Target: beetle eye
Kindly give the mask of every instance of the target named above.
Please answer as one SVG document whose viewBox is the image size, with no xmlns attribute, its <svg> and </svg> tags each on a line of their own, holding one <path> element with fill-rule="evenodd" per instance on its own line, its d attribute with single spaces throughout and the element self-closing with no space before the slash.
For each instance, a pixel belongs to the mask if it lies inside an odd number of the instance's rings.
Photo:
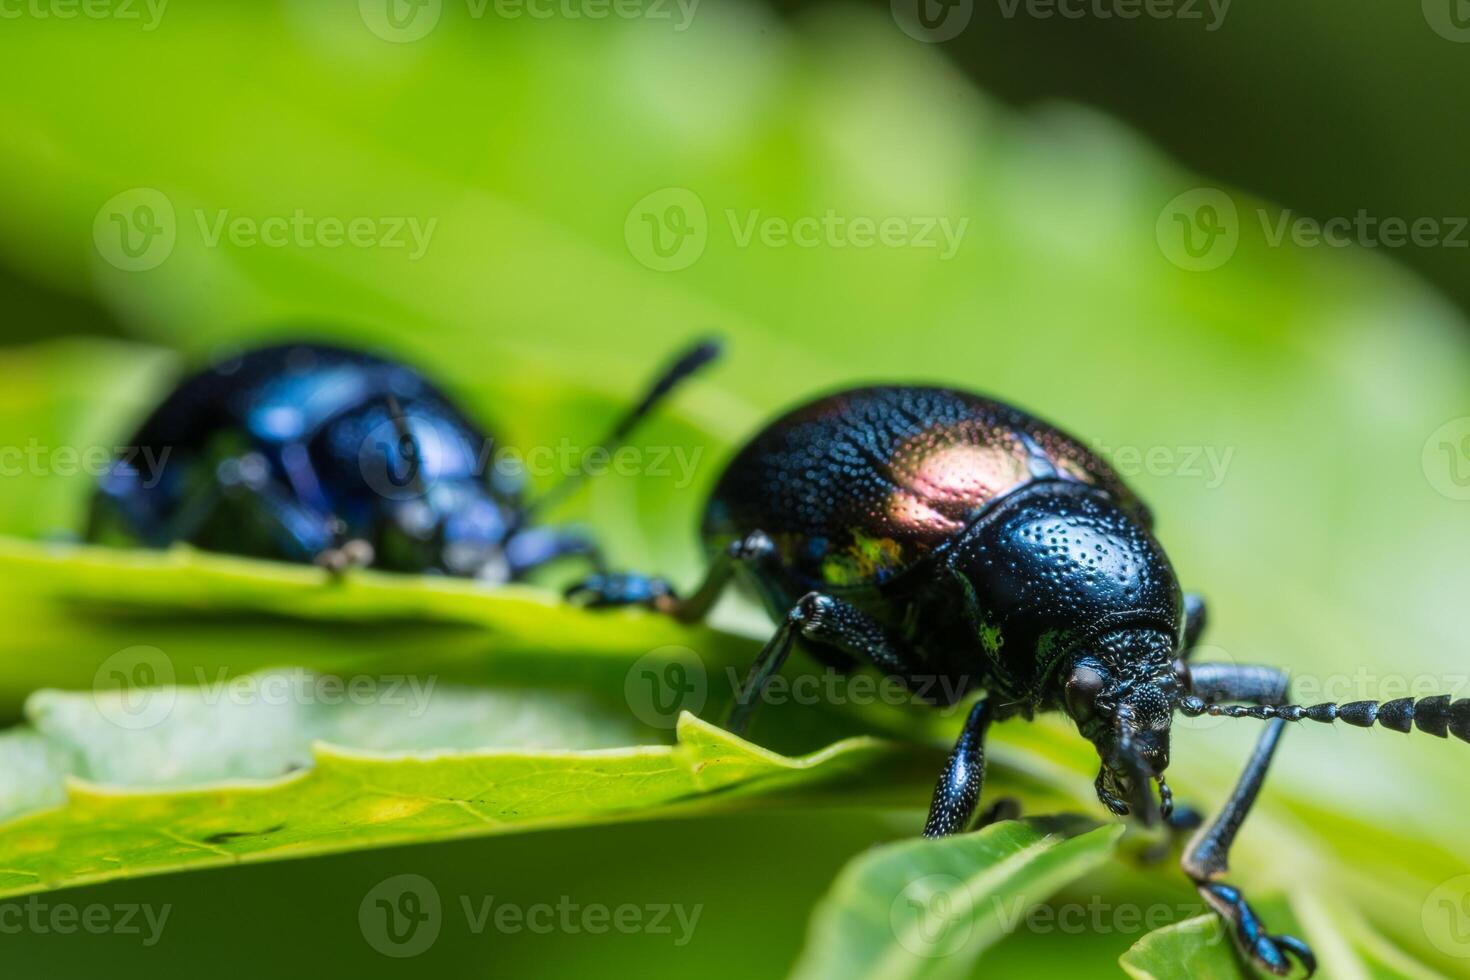
<svg viewBox="0 0 1470 980">
<path fill-rule="evenodd" d="M 1100 672 L 1090 667 L 1080 666 L 1073 669 L 1065 685 L 1064 696 L 1068 713 L 1073 718 L 1080 721 L 1089 719 L 1096 711 L 1096 701 L 1104 686 L 1105 680 Z"/>
</svg>

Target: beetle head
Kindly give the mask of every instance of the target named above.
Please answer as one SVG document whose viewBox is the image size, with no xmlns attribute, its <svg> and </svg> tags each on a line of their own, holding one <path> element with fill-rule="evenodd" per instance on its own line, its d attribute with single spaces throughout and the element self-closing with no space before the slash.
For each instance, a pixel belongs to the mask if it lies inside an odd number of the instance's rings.
<svg viewBox="0 0 1470 980">
<path fill-rule="evenodd" d="M 1101 801 L 1118 815 L 1132 815 L 1147 825 L 1157 822 L 1161 807 L 1150 783 L 1159 781 L 1161 798 L 1167 800 L 1162 776 L 1169 762 L 1170 724 L 1180 685 L 1173 663 L 1173 639 L 1166 631 L 1146 627 L 1108 631 L 1064 662 L 1061 674 L 1061 704 L 1084 736 L 1096 746 L 1102 765 L 1095 785 Z"/>
</svg>

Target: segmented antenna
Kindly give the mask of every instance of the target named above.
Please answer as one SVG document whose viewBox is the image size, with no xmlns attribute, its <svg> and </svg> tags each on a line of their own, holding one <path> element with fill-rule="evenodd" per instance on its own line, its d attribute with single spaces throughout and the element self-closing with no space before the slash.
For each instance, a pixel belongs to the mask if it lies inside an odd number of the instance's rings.
<svg viewBox="0 0 1470 980">
<path fill-rule="evenodd" d="M 1366 700 L 1343 703 L 1326 702 L 1309 706 L 1295 705 L 1230 705 L 1210 704 L 1196 696 L 1184 697 L 1180 703 L 1180 711 L 1187 716 L 1248 717 L 1266 720 L 1278 718 L 1294 722 L 1304 719 L 1322 723 L 1344 722 L 1357 727 L 1370 728 L 1373 724 L 1406 734 L 1413 728 L 1441 738 L 1451 735 L 1470 743 L 1470 698 L 1455 700 L 1448 694 L 1417 699 L 1407 697 L 1383 702 Z"/>
<path fill-rule="evenodd" d="M 594 449 L 609 450 L 618 446 L 643 419 L 682 381 L 719 356 L 722 346 L 716 339 L 706 339 L 696 343 L 681 354 L 658 376 L 639 402 L 622 416 L 606 435 L 595 444 Z M 520 515 L 522 522 L 560 500 L 587 479 L 587 471 L 580 467 L 539 498 L 529 503 Z"/>
</svg>

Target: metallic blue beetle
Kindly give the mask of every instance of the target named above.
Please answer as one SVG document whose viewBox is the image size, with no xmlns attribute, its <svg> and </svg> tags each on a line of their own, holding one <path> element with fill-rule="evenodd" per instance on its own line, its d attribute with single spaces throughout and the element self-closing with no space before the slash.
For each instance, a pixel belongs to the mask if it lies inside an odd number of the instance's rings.
<svg viewBox="0 0 1470 980">
<path fill-rule="evenodd" d="M 1470 738 L 1470 699 L 1431 698 L 1312 705 L 1287 704 L 1287 674 L 1273 667 L 1200 662 L 1192 659 L 1206 619 L 1203 600 L 1183 594 L 1146 509 L 1110 466 L 1077 440 L 1012 406 L 966 392 L 929 387 L 871 387 L 839 392 L 798 407 L 760 431 L 730 462 L 707 504 L 702 532 L 711 563 L 702 585 L 681 597 L 662 578 L 595 574 L 568 593 L 589 606 L 644 605 L 688 622 L 702 618 L 733 579 L 752 587 L 775 621 L 776 631 L 754 662 L 727 724 L 743 731 L 764 688 L 798 641 L 818 660 L 840 670 L 868 663 L 909 687 L 917 701 L 951 704 L 979 691 L 935 790 L 924 834 L 942 837 L 972 825 L 984 777 L 986 733 L 992 722 L 1054 709 L 1066 713 L 1096 749 L 1102 764 L 1094 788 L 1113 813 L 1184 830 L 1199 824 L 1196 815 L 1175 807 L 1165 779 L 1173 714 L 1254 717 L 1269 724 L 1227 804 L 1187 847 L 1181 864 L 1205 901 L 1224 918 L 1242 955 L 1273 974 L 1288 974 L 1294 957 L 1311 973 L 1316 960 L 1301 939 L 1269 932 L 1239 890 L 1225 881 L 1229 850 L 1261 787 L 1285 723 L 1303 719 Z"/>
<path fill-rule="evenodd" d="M 551 497 L 527 504 L 520 471 L 498 464 L 494 442 L 421 374 L 402 364 L 339 347 L 299 343 L 259 349 L 229 358 L 185 379 L 149 416 L 133 438 L 129 458 L 114 461 L 101 479 L 91 512 L 87 538 L 102 543 L 159 547 L 182 541 L 207 550 L 315 564 L 338 571 L 353 565 L 470 577 L 492 582 L 512 581 L 561 556 L 583 556 L 597 562 L 596 547 L 579 533 L 533 524 L 533 513 Z M 717 355 L 714 344 L 697 345 L 677 360 L 599 445 L 615 445 L 683 378 Z M 556 494 L 575 484 L 578 472 L 551 493 Z M 139 460 L 155 460 L 157 469 L 140 468 Z"/>
</svg>

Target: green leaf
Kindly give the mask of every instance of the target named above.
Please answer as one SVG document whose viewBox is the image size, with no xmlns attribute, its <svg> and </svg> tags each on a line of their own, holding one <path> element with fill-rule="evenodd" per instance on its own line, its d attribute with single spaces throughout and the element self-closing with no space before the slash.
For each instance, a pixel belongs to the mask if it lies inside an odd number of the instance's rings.
<svg viewBox="0 0 1470 980">
<path fill-rule="evenodd" d="M 315 742 L 304 759 L 301 738 L 313 728 L 302 719 L 273 719 L 254 737 L 238 735 L 270 707 L 258 702 L 217 733 L 220 705 L 181 710 L 163 731 L 119 725 L 118 705 L 102 696 L 47 694 L 34 707 L 37 726 L 78 769 L 109 776 L 109 786 L 69 776 L 62 804 L 0 824 L 0 896 L 163 872 L 643 816 L 728 808 L 744 797 L 794 788 L 810 793 L 856 770 L 906 754 L 902 747 L 872 739 L 849 739 L 803 757 L 789 758 L 764 750 L 685 713 L 679 720 L 675 745 L 587 750 L 509 750 L 370 752 Z M 35 754 L 35 738 L 0 740 L 4 763 Z M 198 776 L 201 769 L 236 777 L 186 788 L 142 785 Z M 246 778 L 266 766 L 291 770 L 299 761 L 309 768 L 266 779 Z M 210 751 L 229 747 L 229 760 L 210 759 Z"/>
<path fill-rule="evenodd" d="M 129 434 L 120 424 L 140 420 L 178 365 L 177 355 L 144 345 L 98 340 L 67 340 L 4 351 L 0 356 L 0 468 L 5 478 L 6 492 L 0 496 L 0 533 L 38 537 L 77 532 L 85 526 L 85 509 L 101 469 Z"/>
<path fill-rule="evenodd" d="M 1057 889 L 1108 859 L 1124 829 L 1119 824 L 1096 827 L 1084 821 L 1037 820 L 999 823 L 977 832 L 933 840 L 911 840 L 878 848 L 855 859 L 844 869 L 813 915 L 806 948 L 793 973 L 800 980 L 879 978 L 957 977 L 965 975 L 985 949 L 1017 925 L 1028 910 L 1047 899 Z"/>
<path fill-rule="evenodd" d="M 1442 976 L 1392 944 L 1343 904 L 1316 891 L 1298 890 L 1288 900 L 1270 896 L 1252 903 L 1274 933 L 1293 933 L 1307 940 L 1318 959 L 1319 975 L 1337 980 L 1445 980 Z M 1120 958 L 1120 966 L 1136 980 L 1247 980 L 1256 973 L 1244 969 L 1217 915 L 1207 914 L 1155 930 L 1140 940 Z"/>
<path fill-rule="evenodd" d="M 1119 961 L 1125 972 L 1136 980 L 1174 980 L 1178 978 L 1194 978 L 1198 980 L 1239 980 L 1242 974 L 1238 959 L 1217 915 L 1208 913 L 1151 931 L 1127 951 Z"/>
<path fill-rule="evenodd" d="M 591 612 L 572 607 L 545 590 L 524 586 L 490 589 L 469 581 L 355 571 L 337 580 L 319 569 L 176 549 L 168 552 L 124 550 L 0 539 L 0 608 L 11 627 L 0 633 L 0 711 L 15 712 L 26 695 L 39 688 L 92 689 L 112 656 L 132 647 L 154 648 L 158 683 L 204 684 L 220 676 L 287 665 L 343 674 L 412 674 L 450 680 L 602 691 L 621 699 L 631 666 L 646 656 L 658 663 L 675 656 L 689 662 L 718 701 L 729 668 L 745 669 L 755 647 L 749 640 L 705 627 L 683 627 L 664 617 L 636 612 Z"/>
<path fill-rule="evenodd" d="M 641 440 L 705 450 L 693 483 L 612 477 L 566 508 L 595 527 L 617 564 L 694 579 L 700 494 L 733 444 L 771 413 L 820 389 L 870 380 L 924 379 L 984 390 L 1044 413 L 1115 459 L 1160 516 L 1158 532 L 1187 584 L 1212 599 L 1211 658 L 1281 663 L 1320 692 L 1367 698 L 1463 676 L 1463 629 L 1454 595 L 1470 540 L 1435 434 L 1466 411 L 1464 319 L 1390 264 L 1357 250 L 1306 250 L 1264 238 L 1277 209 L 1237 193 L 1239 248 L 1221 268 L 1195 272 L 1171 263 L 1157 231 L 1175 195 L 1202 185 L 1105 117 L 1063 106 L 1020 116 L 968 89 L 934 45 L 914 45 L 882 10 L 830 10 L 778 20 L 759 4 L 707 6 L 685 32 L 651 20 L 475 19 L 451 3 L 429 38 L 398 46 L 373 35 L 352 3 L 258 9 L 226 4 L 178 5 L 153 33 L 117 20 L 22 18 L 6 23 L 0 76 L 14 93 L 0 135 L 0 254 L 49 289 L 96 302 L 130 332 L 202 358 L 225 346 L 306 332 L 394 350 L 443 379 L 475 415 L 521 445 L 590 437 L 637 389 L 655 358 L 700 330 L 729 336 L 729 361 L 684 391 Z M 123 559 L 106 574 L 139 577 L 76 599 L 62 572 L 17 560 L 0 577 L 0 710 L 17 711 L 26 692 L 49 685 L 87 688 L 110 655 L 141 644 L 166 651 L 183 679 L 295 662 L 326 671 L 440 669 L 446 678 L 572 687 L 620 698 L 630 659 L 661 626 L 554 609 L 543 593 L 474 600 L 489 626 L 434 610 L 376 619 L 366 600 L 323 611 L 322 581 L 275 582 L 271 598 L 230 607 L 228 576 L 188 608 L 108 590 L 150 591 L 151 570 Z M 1463 746 L 1355 732 L 1292 730 L 1232 860 L 1243 883 L 1272 889 L 1303 882 L 1343 895 L 1418 958 L 1434 955 L 1419 925 L 1424 896 L 1465 860 Z M 0 375 L 0 449 L 115 446 L 182 359 L 171 353 L 112 343 L 8 351 Z M 399 215 L 440 221 L 430 251 L 412 262 L 404 250 L 208 243 L 199 219 L 261 219 L 300 211 L 315 219 Z M 970 231 L 949 260 L 922 249 L 774 248 L 730 233 L 755 215 L 785 221 L 836 216 L 967 219 Z M 156 270 L 126 273 L 100 255 L 92 234 L 113 196 L 139 186 L 167 194 L 179 218 L 175 250 Z M 637 201 L 671 185 L 697 194 L 711 224 L 704 255 L 680 272 L 649 269 L 625 238 Z M 1196 806 L 1222 800 L 1254 734 L 1249 721 L 1176 725 L 1171 782 Z M 5 481 L 0 527 L 28 538 L 77 530 L 91 483 L 63 473 L 52 463 Z M 1016 723 L 995 731 L 996 755 L 1087 807 L 1089 750 L 1065 725 Z M 53 746 L 24 735 L 12 740 L 27 772 L 50 772 Z M 888 727 L 942 741 L 956 722 L 907 718 Z M 1385 774 L 1423 793 L 1363 792 L 1365 774 Z M 103 578 L 101 566 L 79 553 L 78 579 Z M 387 604 L 460 604 L 391 592 Z M 187 591 L 201 560 L 168 580 Z M 72 84 L 38 86 L 64 65 Z M 702 641 L 671 638 L 722 664 Z M 926 794 L 896 794 L 912 815 Z"/>
</svg>

